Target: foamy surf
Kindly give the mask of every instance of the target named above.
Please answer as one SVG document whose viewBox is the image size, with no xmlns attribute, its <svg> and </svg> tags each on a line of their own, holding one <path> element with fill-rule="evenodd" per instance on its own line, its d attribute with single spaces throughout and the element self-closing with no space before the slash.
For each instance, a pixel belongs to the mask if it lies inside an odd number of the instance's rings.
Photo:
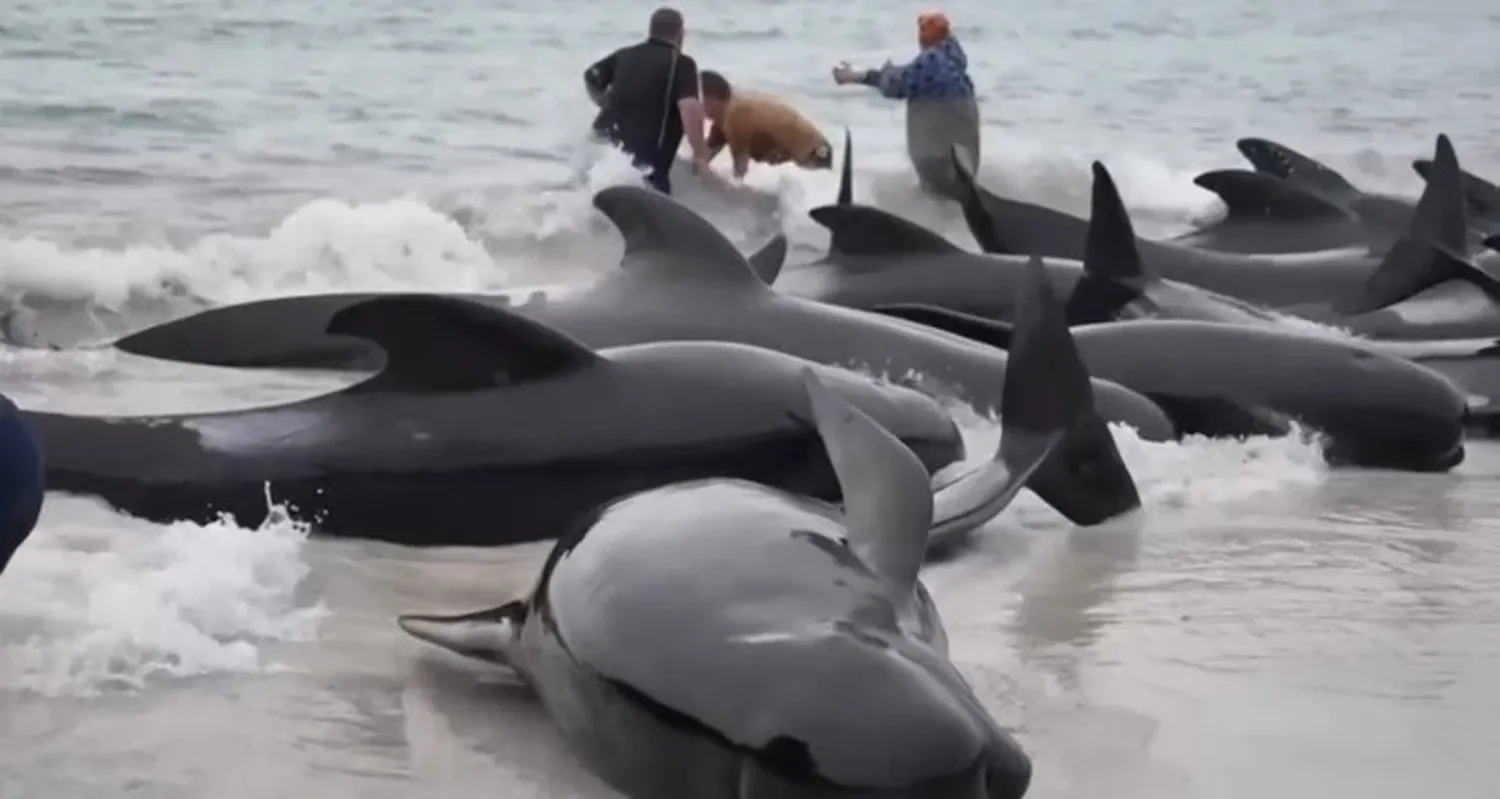
<svg viewBox="0 0 1500 799">
<path fill-rule="evenodd" d="M 1135 480 L 1142 499 L 1142 511 L 1148 518 L 1180 511 L 1195 511 L 1236 502 L 1261 494 L 1315 488 L 1325 479 L 1329 469 L 1315 437 L 1299 430 L 1285 436 L 1252 436 L 1240 440 L 1189 436 L 1178 442 L 1152 442 L 1141 439 L 1133 427 L 1115 423 L 1109 427 L 1125 462 Z M 949 404 L 964 433 L 968 454 L 965 467 L 977 465 L 990 457 L 998 443 L 1001 429 L 999 423 L 986 420 L 962 405 Z M 1023 492 L 1002 518 L 1005 524 L 1054 528 L 1065 524 L 1060 515 L 1030 492 Z"/>
<path fill-rule="evenodd" d="M 109 246 L 16 233 L 0 239 L 0 335 L 22 345 L 73 347 L 209 307 L 280 296 L 337 291 L 485 291 L 532 283 L 585 280 L 615 267 L 622 246 L 615 231 L 592 206 L 593 194 L 607 186 L 641 182 L 639 172 L 615 149 L 591 145 L 580 148 L 567 176 L 554 184 L 531 186 L 472 186 L 359 201 L 329 196 L 292 208 L 269 229 L 191 234 L 157 231 Z M 806 213 L 837 198 L 838 173 L 756 164 L 741 183 L 727 177 L 727 164 L 719 163 L 717 184 L 676 169 L 677 194 L 749 251 L 778 230 L 787 233 L 800 257 L 822 252 L 828 236 Z M 987 153 L 980 180 L 998 192 L 1087 215 L 1090 158 L 1083 153 L 1002 140 Z M 1179 168 L 1142 156 L 1120 157 L 1109 161 L 1143 236 L 1179 230 L 1215 208 L 1216 199 L 1190 182 L 1198 168 Z M 903 157 L 855 141 L 855 199 L 896 212 L 971 248 L 974 243 L 953 203 L 923 194 Z"/>
<path fill-rule="evenodd" d="M 0 688 L 28 690 L 51 696 L 88 696 L 111 690 L 144 688 L 160 680 L 224 673 L 245 674 L 276 669 L 276 664 L 263 650 L 268 643 L 313 640 L 325 610 L 302 590 L 310 568 L 301 560 L 308 530 L 278 507 L 258 530 L 243 529 L 230 523 L 157 525 L 114 513 L 97 500 L 50 494 L 39 527 L 15 557 L 0 584 L 0 635 L 7 643 L 0 651 Z"/>
</svg>

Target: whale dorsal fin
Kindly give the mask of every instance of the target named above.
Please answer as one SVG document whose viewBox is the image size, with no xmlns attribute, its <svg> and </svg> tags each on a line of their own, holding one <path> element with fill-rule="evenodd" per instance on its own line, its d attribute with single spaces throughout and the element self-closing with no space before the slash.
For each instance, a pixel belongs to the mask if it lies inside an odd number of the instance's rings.
<svg viewBox="0 0 1500 799">
<path fill-rule="evenodd" d="M 1446 249 L 1456 254 L 1466 252 L 1468 243 L 1467 197 L 1464 189 L 1463 174 L 1451 141 L 1445 134 L 1439 134 L 1436 140 L 1431 172 L 1413 213 L 1407 235 Z"/>
<path fill-rule="evenodd" d="M 1248 137 L 1237 140 L 1236 147 L 1257 171 L 1284 179 L 1297 186 L 1318 194 L 1342 209 L 1348 205 L 1363 194 L 1337 171 L 1318 161 L 1277 142 L 1262 138 Z"/>
<path fill-rule="evenodd" d="M 1107 168 L 1097 161 L 1092 164 L 1093 177 L 1090 216 L 1082 262 L 1083 276 L 1073 287 L 1066 304 L 1067 324 L 1086 324 L 1116 320 L 1127 306 L 1143 297 L 1146 291 L 1147 279 L 1130 215 Z"/>
<path fill-rule="evenodd" d="M 868 262 L 855 261 L 845 262 L 838 259 L 839 255 L 852 256 L 938 254 L 961 252 L 960 248 L 934 231 L 891 213 L 871 206 L 851 204 L 822 206 L 811 210 L 810 217 L 830 231 L 829 255 L 841 265 L 857 268 L 874 266 Z"/>
<path fill-rule="evenodd" d="M 777 233 L 758 250 L 746 259 L 755 275 L 768 285 L 774 284 L 783 268 L 788 251 L 789 243 L 787 237 L 781 233 Z"/>
<path fill-rule="evenodd" d="M 843 162 L 841 170 L 840 182 L 836 201 L 836 205 L 849 205 L 853 203 L 853 188 L 852 135 L 850 131 L 846 126 L 843 153 Z"/>
<path fill-rule="evenodd" d="M 840 484 L 850 547 L 870 569 L 889 582 L 899 596 L 909 596 L 914 589 L 927 544 L 928 532 L 933 520 L 934 503 L 927 472 L 915 454 L 887 430 L 825 386 L 810 367 L 802 372 L 815 423 Z"/>
<path fill-rule="evenodd" d="M 1461 170 L 1470 227 L 1488 236 L 1500 235 L 1500 187 L 1484 179 L 1466 171 Z M 1429 159 L 1419 159 L 1412 162 L 1413 168 L 1425 181 L 1429 180 L 1434 168 L 1434 162 Z"/>
<path fill-rule="evenodd" d="M 735 246 L 711 222 L 664 193 L 638 186 L 612 186 L 595 193 L 593 203 L 615 226 L 626 243 L 620 267 L 629 272 L 664 276 L 677 281 L 698 281 L 767 291 L 764 282 Z"/>
<path fill-rule="evenodd" d="M 1084 271 L 1091 275 L 1123 281 L 1143 282 L 1146 276 L 1137 245 L 1137 239 L 1130 216 L 1108 169 L 1098 160 L 1091 165 L 1092 175 L 1091 209 L 1083 265 Z"/>
<path fill-rule="evenodd" d="M 1225 169 L 1205 172 L 1194 178 L 1193 182 L 1200 187 L 1217 195 L 1224 204 L 1229 218 L 1266 218 L 1288 220 L 1347 217 L 1347 211 L 1315 193 L 1307 191 L 1279 177 L 1267 173 L 1238 169 Z"/>
<path fill-rule="evenodd" d="M 384 368 L 374 377 L 346 390 L 396 390 L 412 392 L 455 392 L 481 390 L 545 377 L 602 361 L 596 352 L 562 332 L 509 311 L 471 301 L 437 295 L 392 294 L 349 305 L 333 315 L 326 326 L 327 334 L 353 336 L 378 344 L 387 356 Z"/>
</svg>

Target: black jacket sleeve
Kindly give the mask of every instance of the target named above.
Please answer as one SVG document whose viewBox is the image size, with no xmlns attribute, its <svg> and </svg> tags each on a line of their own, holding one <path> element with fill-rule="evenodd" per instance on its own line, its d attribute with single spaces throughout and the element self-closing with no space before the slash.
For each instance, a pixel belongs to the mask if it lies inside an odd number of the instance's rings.
<svg viewBox="0 0 1500 799">
<path fill-rule="evenodd" d="M 616 50 L 588 67 L 585 71 L 583 77 L 586 88 L 591 98 L 598 104 L 602 104 L 603 96 L 614 82 L 616 67 L 620 51 Z"/>
</svg>

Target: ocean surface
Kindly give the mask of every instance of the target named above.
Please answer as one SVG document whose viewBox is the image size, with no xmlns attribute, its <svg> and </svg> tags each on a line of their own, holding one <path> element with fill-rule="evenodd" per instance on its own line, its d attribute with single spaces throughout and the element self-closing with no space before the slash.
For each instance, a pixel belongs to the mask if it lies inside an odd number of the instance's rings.
<svg viewBox="0 0 1500 799">
<path fill-rule="evenodd" d="M 465 289 L 583 280 L 614 267 L 622 244 L 590 204 L 594 190 L 635 179 L 620 156 L 589 143 L 580 72 L 595 58 L 642 35 L 650 3 L 530 5 L 504 0 L 293 2 L 288 0 L 15 0 L 0 15 L 0 310 L 48 343 L 81 343 L 213 304 L 332 289 Z M 1123 428 L 1115 432 L 1146 499 L 1142 513 L 1091 530 L 1074 529 L 1028 494 L 989 528 L 978 552 L 926 571 L 964 673 L 1036 758 L 1038 799 L 1409 799 L 1493 799 L 1500 699 L 1500 446 L 1478 443 L 1454 475 L 1330 471 L 1300 439 L 1144 444 Z M 608 796 L 563 752 L 536 705 L 484 672 L 432 654 L 400 634 L 392 618 L 403 610 L 460 611 L 498 604 L 528 586 L 544 548 L 421 551 L 315 539 L 283 513 L 260 529 L 138 522 L 85 499 L 50 495 L 41 526 L 0 582 L 0 798 L 256 799 L 315 794 L 333 799 Z M 946 5 L 969 52 L 986 119 L 982 180 L 995 190 L 1076 211 L 1086 209 L 1090 160 L 1108 164 L 1145 235 L 1175 234 L 1216 213 L 1215 200 L 1190 183 L 1199 170 L 1241 165 L 1234 139 L 1267 136 L 1329 161 L 1363 188 L 1414 194 L 1421 184 L 1409 165 L 1448 132 L 1466 169 L 1500 178 L 1499 9 L 1482 0 L 1238 0 L 994 4 L 967 0 Z M 855 140 L 856 195 L 971 243 L 954 208 L 920 196 L 902 155 L 900 107 L 828 77 L 839 59 L 870 66 L 912 54 L 915 5 L 878 0 L 829 4 L 751 0 L 686 6 L 689 52 L 742 86 L 782 93 L 837 138 L 846 126 Z M 0 349 L 0 388 L 24 406 L 105 414 L 244 407 L 315 395 L 350 378 L 193 368 L 92 350 Z M 747 249 L 785 229 L 803 258 L 827 241 L 805 212 L 834 198 L 836 175 L 757 166 L 741 187 L 716 187 L 683 175 L 680 193 Z M 991 422 L 969 419 L 970 451 L 982 458 L 998 435 Z"/>
</svg>

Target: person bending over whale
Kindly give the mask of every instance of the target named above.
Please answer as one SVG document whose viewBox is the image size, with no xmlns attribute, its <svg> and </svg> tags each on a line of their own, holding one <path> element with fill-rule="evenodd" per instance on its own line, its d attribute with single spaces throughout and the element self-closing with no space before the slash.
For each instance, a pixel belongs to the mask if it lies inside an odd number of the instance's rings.
<svg viewBox="0 0 1500 799">
<path fill-rule="evenodd" d="M 35 527 L 43 501 L 44 489 L 44 467 L 41 451 L 34 432 L 13 403 L 5 395 L 0 395 L 0 574 L 4 571 L 10 560 Z"/>
<path fill-rule="evenodd" d="M 918 16 L 918 42 L 922 50 L 912 61 L 902 66 L 894 66 L 888 61 L 882 68 L 863 71 L 853 69 L 846 61 L 833 68 L 833 78 L 839 85 L 860 84 L 877 88 L 883 96 L 907 101 L 906 134 L 909 157 L 924 189 L 955 199 L 961 199 L 961 186 L 953 169 L 950 153 L 953 145 L 960 145 L 968 151 L 972 168 L 978 170 L 980 156 L 979 113 L 973 83 L 967 71 L 967 57 L 957 38 L 953 35 L 948 17 L 940 12 L 929 12 Z"/>
<path fill-rule="evenodd" d="M 791 162 L 808 169 L 832 169 L 832 146 L 816 126 L 792 107 L 768 95 L 746 92 L 738 94 L 719 72 L 703 71 L 700 77 L 705 115 L 713 124 L 707 140 L 710 162 L 727 146 L 732 156 L 735 177 L 743 178 L 751 161 L 774 165 Z"/>
<path fill-rule="evenodd" d="M 602 110 L 594 124 L 595 132 L 619 146 L 634 159 L 637 166 L 647 171 L 647 181 L 661 192 L 671 194 L 669 173 L 684 134 L 690 145 L 695 173 L 707 172 L 708 151 L 704 137 L 704 115 L 699 93 L 699 75 L 695 60 L 681 51 L 685 33 L 683 17 L 676 9 L 662 7 L 651 14 L 647 40 L 616 50 L 590 66 L 584 73 L 585 88 Z"/>
</svg>

